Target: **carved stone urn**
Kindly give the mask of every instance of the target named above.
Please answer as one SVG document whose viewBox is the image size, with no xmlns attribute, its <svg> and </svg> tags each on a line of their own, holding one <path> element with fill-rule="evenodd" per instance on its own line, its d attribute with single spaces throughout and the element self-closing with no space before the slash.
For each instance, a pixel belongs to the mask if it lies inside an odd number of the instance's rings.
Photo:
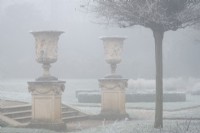
<svg viewBox="0 0 200 133">
<path fill-rule="evenodd" d="M 111 74 L 105 77 L 110 78 L 108 77 L 113 78 L 121 78 L 121 76 L 120 75 L 116 75 L 116 71 L 117 65 L 118 64 L 121 62 L 121 58 L 123 46 L 123 41 L 126 39 L 123 37 L 100 37 L 101 40 L 103 40 L 104 49 L 105 59 L 108 64 L 110 64 L 111 68 Z"/>
<path fill-rule="evenodd" d="M 59 31 L 37 31 L 35 32 L 31 32 L 35 38 L 35 43 L 36 57 L 36 61 L 39 63 L 44 64 L 42 65 L 43 69 L 43 76 L 40 77 L 36 80 L 57 80 L 57 78 L 53 76 L 51 76 L 49 70 L 51 66 L 50 64 L 56 62 L 57 60 L 57 54 L 58 44 L 59 36 L 65 32 Z"/>
<path fill-rule="evenodd" d="M 100 115 L 102 118 L 109 119 L 109 118 L 114 119 L 118 119 L 128 117 L 128 114 L 126 113 L 125 104 L 125 88 L 127 87 L 128 83 L 127 84 L 128 79 L 124 79 L 121 75 L 117 75 L 116 73 L 117 63 L 118 65 L 121 61 L 122 50 L 123 46 L 123 41 L 126 39 L 123 37 L 102 37 L 99 39 L 103 40 L 104 49 L 105 57 L 106 62 L 111 65 L 111 74 L 106 76 L 104 77 L 106 78 L 99 79 L 99 85 L 101 89 L 101 111 Z"/>
<path fill-rule="evenodd" d="M 36 79 L 36 81 L 28 82 L 28 87 L 29 91 L 32 95 L 32 120 L 30 124 L 29 123 L 29 127 L 34 128 L 44 128 L 59 131 L 65 131 L 66 129 L 66 125 L 62 120 L 62 101 L 61 99 L 62 93 L 65 89 L 65 81 L 61 81 L 59 80 L 55 77 L 50 75 L 49 70 L 51 62 L 52 63 L 56 62 L 57 58 L 57 54 L 58 44 L 59 35 L 63 33 L 62 31 L 38 31 L 36 32 L 30 32 L 34 35 L 35 39 L 36 49 L 36 61 L 39 63 L 43 64 L 43 68 L 44 72 L 42 76 Z"/>
</svg>

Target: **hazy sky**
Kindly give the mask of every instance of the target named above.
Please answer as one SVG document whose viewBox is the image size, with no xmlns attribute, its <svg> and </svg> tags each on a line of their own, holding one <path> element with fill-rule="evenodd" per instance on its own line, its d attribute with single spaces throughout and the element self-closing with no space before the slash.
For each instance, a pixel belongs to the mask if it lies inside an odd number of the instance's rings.
<svg viewBox="0 0 200 133">
<path fill-rule="evenodd" d="M 153 79 L 155 76 L 154 43 L 153 36 L 151 30 L 138 26 L 132 27 L 125 29 L 115 27 L 96 24 L 97 21 L 94 14 L 88 13 L 80 8 L 81 0 L 0 0 L 0 30 L 0 61 L 0 76 L 3 78 L 36 78 L 42 74 L 42 70 L 41 65 L 35 61 L 35 50 L 34 37 L 28 32 L 36 30 L 61 30 L 66 32 L 60 36 L 58 54 L 58 61 L 52 64 L 52 74 L 60 78 L 100 78 L 109 73 L 109 65 L 104 60 L 104 54 L 102 42 L 99 38 L 101 36 L 125 36 L 128 38 L 124 43 L 123 58 L 122 62 L 118 65 L 117 71 L 125 77 L 130 78 L 146 78 Z M 163 48 L 164 77 L 200 77 L 200 31 L 192 29 L 182 29 L 175 32 L 173 31 L 167 32 L 164 39 Z"/>
</svg>

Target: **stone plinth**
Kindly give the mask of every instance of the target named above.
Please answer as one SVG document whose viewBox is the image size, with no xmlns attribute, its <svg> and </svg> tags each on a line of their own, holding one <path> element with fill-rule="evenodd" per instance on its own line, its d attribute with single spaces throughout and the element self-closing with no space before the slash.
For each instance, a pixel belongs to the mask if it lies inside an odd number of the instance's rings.
<svg viewBox="0 0 200 133">
<path fill-rule="evenodd" d="M 66 125 L 63 123 L 62 118 L 62 112 L 61 107 L 62 109 L 61 99 L 61 95 L 65 88 L 65 82 L 63 81 L 36 81 L 32 82 L 28 82 L 29 87 L 28 88 L 32 95 L 32 120 L 30 126 L 30 127 L 37 128 L 45 128 L 55 130 L 64 130 L 66 129 Z"/>
<path fill-rule="evenodd" d="M 105 116 L 108 118 L 121 118 L 126 117 L 128 116 L 126 112 L 125 105 L 125 89 L 127 86 L 127 79 L 117 78 L 112 78 L 114 79 L 109 78 L 105 78 L 103 79 L 99 79 L 99 83 L 101 90 L 101 115 Z"/>
</svg>

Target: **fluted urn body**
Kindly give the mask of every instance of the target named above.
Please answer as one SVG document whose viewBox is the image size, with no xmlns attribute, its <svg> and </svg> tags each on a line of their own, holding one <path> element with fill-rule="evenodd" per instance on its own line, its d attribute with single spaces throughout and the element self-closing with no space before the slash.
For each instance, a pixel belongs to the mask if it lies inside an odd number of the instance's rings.
<svg viewBox="0 0 200 133">
<path fill-rule="evenodd" d="M 35 43 L 36 57 L 36 61 L 39 63 L 43 64 L 43 68 L 44 72 L 43 71 L 43 76 L 40 77 L 36 80 L 57 80 L 57 78 L 50 75 L 49 68 L 50 70 L 50 64 L 56 62 L 57 60 L 57 54 L 58 44 L 59 36 L 64 32 L 60 31 L 37 31 L 35 32 L 31 32 L 33 35 L 35 39 Z"/>
<path fill-rule="evenodd" d="M 116 75 L 116 71 L 117 65 L 118 64 L 121 62 L 123 46 L 123 41 L 126 39 L 123 37 L 116 37 L 112 36 L 114 37 L 100 37 L 101 40 L 103 40 L 104 49 L 105 59 L 107 63 L 111 65 L 111 75 L 106 76 L 109 77 L 120 77 L 120 75 Z"/>
</svg>

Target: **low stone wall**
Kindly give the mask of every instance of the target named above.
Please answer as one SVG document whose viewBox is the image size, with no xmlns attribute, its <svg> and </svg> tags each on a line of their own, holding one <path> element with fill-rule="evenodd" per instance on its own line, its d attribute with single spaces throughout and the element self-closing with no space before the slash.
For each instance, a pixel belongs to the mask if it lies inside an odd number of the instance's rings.
<svg viewBox="0 0 200 133">
<path fill-rule="evenodd" d="M 101 102 L 101 98 L 100 94 L 87 94 L 81 93 L 83 94 L 78 94 L 77 96 L 78 102 L 83 103 L 100 103 Z"/>
<path fill-rule="evenodd" d="M 129 93 L 131 94 L 126 94 L 126 103 L 135 102 L 155 102 L 155 94 L 153 93 L 131 93 L 133 94 Z M 101 101 L 101 97 L 100 93 L 91 93 L 87 92 L 89 93 L 84 92 L 86 93 L 81 92 L 83 93 L 78 93 L 77 96 L 78 102 L 83 103 L 100 103 Z M 184 93 L 164 93 L 163 96 L 163 101 L 166 102 L 185 102 L 186 100 L 186 94 Z"/>
<path fill-rule="evenodd" d="M 140 93 L 136 94 L 126 94 L 126 102 L 155 102 L 155 94 L 149 94 Z M 164 93 L 163 96 L 163 101 L 166 102 L 185 102 L 186 100 L 186 94 L 184 93 Z"/>
</svg>

